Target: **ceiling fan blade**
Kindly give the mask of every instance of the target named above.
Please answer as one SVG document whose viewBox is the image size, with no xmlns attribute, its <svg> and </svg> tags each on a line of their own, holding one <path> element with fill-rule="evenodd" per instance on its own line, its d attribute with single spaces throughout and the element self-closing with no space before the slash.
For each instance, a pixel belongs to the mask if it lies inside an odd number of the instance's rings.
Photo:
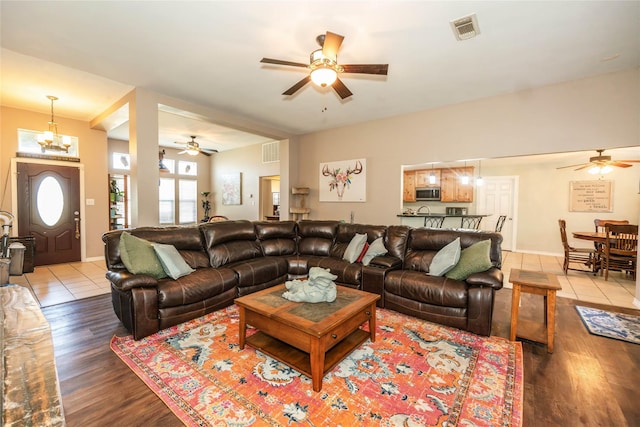
<svg viewBox="0 0 640 427">
<path fill-rule="evenodd" d="M 335 61 L 337 57 L 337 53 L 344 39 L 344 37 L 340 35 L 327 31 L 325 37 L 323 45 L 322 50 L 323 55 Z"/>
<path fill-rule="evenodd" d="M 344 84 L 338 77 L 332 85 L 337 94 L 343 99 L 347 98 L 354 94 L 352 94 L 352 93 Z"/>
<path fill-rule="evenodd" d="M 610 161 L 608 164 L 612 166 L 625 168 L 632 167 L 632 165 L 624 163 L 621 162 L 623 161 Z"/>
<path fill-rule="evenodd" d="M 617 162 L 621 162 L 634 163 L 640 163 L 640 160 L 617 160 Z"/>
<path fill-rule="evenodd" d="M 182 150 L 184 151 L 178 152 L 178 155 L 183 154 L 187 152 L 187 150 Z"/>
<path fill-rule="evenodd" d="M 595 166 L 591 163 L 587 163 L 589 164 L 585 164 L 575 169 L 575 171 L 577 171 L 581 170 L 591 167 Z"/>
<path fill-rule="evenodd" d="M 294 85 L 286 91 L 281 94 L 283 95 L 292 95 L 304 86 L 309 82 L 311 78 L 310 75 L 308 75 Z"/>
<path fill-rule="evenodd" d="M 387 75 L 388 71 L 388 64 L 350 64 L 341 66 L 344 68 L 344 73 L 353 73 L 368 74 L 383 75 Z"/>
<path fill-rule="evenodd" d="M 586 163 L 580 163 L 582 164 L 577 164 L 565 166 L 556 168 L 556 169 L 560 169 L 571 168 L 578 166 L 584 166 L 589 165 L 589 163 L 585 164 Z"/>
<path fill-rule="evenodd" d="M 308 64 L 303 64 L 303 63 L 287 61 L 268 58 L 262 58 L 260 62 L 262 63 L 280 65 L 292 66 L 308 68 Z"/>
</svg>

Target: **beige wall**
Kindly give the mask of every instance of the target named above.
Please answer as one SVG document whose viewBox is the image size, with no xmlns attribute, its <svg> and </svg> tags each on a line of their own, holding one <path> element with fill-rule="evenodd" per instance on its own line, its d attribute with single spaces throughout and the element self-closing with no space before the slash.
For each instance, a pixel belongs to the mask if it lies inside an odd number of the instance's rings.
<svg viewBox="0 0 640 427">
<path fill-rule="evenodd" d="M 102 233 L 108 229 L 107 137 L 105 132 L 90 129 L 88 122 L 68 119 L 56 116 L 59 127 L 61 133 L 78 137 L 79 145 L 80 162 L 84 167 L 84 199 L 94 199 L 94 205 L 84 205 L 85 214 L 83 220 L 85 227 L 85 249 L 87 258 L 103 257 L 103 244 L 101 240 Z M 2 199 L 0 205 L 1 210 L 12 211 L 12 201 L 11 186 L 8 182 L 11 159 L 16 157 L 17 147 L 17 129 L 41 130 L 45 128 L 50 119 L 49 115 L 6 107 L 1 108 L 2 118 L 0 155 L 0 180 L 2 191 Z M 19 230 L 12 230 L 16 235 Z"/>
<path fill-rule="evenodd" d="M 291 180 L 296 185 L 311 187 L 309 202 L 312 218 L 349 220 L 349 213 L 354 210 L 356 222 L 378 224 L 399 224 L 398 214 L 402 207 L 401 192 L 402 166 L 437 161 L 451 161 L 464 159 L 485 158 L 626 146 L 636 146 L 640 140 L 640 68 L 627 71 L 469 102 L 461 104 L 305 135 L 297 138 L 297 175 Z M 319 164 L 323 162 L 360 158 L 367 158 L 367 203 L 322 203 L 318 202 Z M 543 193 L 543 187 L 523 195 L 528 200 L 537 200 Z M 544 248 L 535 246 L 536 251 Z"/>
<path fill-rule="evenodd" d="M 260 177 L 281 175 L 281 162 L 267 163 L 262 163 L 262 146 L 258 144 L 234 150 L 220 152 L 212 156 L 212 180 L 213 202 L 212 215 L 224 215 L 231 219 L 237 219 L 258 220 L 260 209 L 259 203 L 260 185 Z M 226 174 L 241 172 L 241 183 L 242 193 L 240 205 L 222 205 L 222 176 Z M 280 146 L 287 145 L 285 140 Z"/>
</svg>

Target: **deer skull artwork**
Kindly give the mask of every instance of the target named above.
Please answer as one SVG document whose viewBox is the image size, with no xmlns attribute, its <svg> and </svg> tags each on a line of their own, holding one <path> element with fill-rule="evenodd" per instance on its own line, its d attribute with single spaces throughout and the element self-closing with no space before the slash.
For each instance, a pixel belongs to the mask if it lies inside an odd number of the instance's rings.
<svg viewBox="0 0 640 427">
<path fill-rule="evenodd" d="M 342 200 L 345 189 L 349 187 L 352 182 L 353 175 L 359 174 L 364 170 L 361 162 L 357 160 L 353 169 L 349 167 L 343 173 L 342 168 L 335 168 L 330 170 L 328 165 L 324 165 L 322 172 L 323 176 L 331 177 L 332 178 L 329 183 L 329 190 L 331 191 L 336 190 L 338 198 L 338 200 Z"/>
</svg>

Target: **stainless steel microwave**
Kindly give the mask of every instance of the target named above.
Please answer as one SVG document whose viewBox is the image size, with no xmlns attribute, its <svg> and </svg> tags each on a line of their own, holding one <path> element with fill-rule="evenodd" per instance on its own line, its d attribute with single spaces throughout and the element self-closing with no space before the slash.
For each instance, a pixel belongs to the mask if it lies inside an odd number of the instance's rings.
<svg viewBox="0 0 640 427">
<path fill-rule="evenodd" d="M 416 188 L 416 201 L 440 201 L 441 197 L 441 189 L 438 187 L 430 187 L 426 188 Z"/>
</svg>

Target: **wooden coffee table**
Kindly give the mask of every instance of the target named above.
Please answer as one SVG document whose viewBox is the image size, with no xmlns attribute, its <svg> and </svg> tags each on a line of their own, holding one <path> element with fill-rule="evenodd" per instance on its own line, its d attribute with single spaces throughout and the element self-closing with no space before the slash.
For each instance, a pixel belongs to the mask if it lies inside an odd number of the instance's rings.
<svg viewBox="0 0 640 427">
<path fill-rule="evenodd" d="M 381 296 L 341 286 L 337 286 L 337 299 L 331 303 L 308 303 L 292 302 L 281 297 L 286 290 L 284 284 L 238 298 L 234 301 L 239 307 L 240 318 L 239 333 L 239 345 L 242 350 L 246 343 L 311 378 L 314 391 L 320 392 L 324 375 L 347 355 L 368 338 L 375 342 L 376 314 L 376 302 Z M 260 331 L 246 338 L 246 329 L 247 323 Z M 366 321 L 369 326 L 369 333 L 359 327 Z"/>
</svg>

